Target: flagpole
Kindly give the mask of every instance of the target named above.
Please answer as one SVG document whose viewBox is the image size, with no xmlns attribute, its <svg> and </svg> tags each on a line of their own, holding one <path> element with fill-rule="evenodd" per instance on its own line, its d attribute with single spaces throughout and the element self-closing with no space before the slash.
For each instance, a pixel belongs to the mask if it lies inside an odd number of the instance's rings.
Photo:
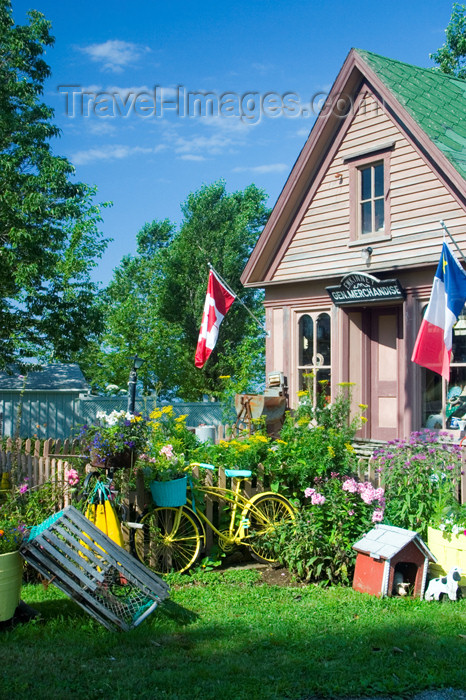
<svg viewBox="0 0 466 700">
<path fill-rule="evenodd" d="M 214 268 L 210 262 L 207 263 L 211 271 L 216 275 L 219 280 L 225 287 L 245 309 L 261 328 L 266 332 L 267 336 L 271 335 L 265 326 L 257 317 L 244 303 L 225 281 L 220 275 Z"/>
<path fill-rule="evenodd" d="M 440 224 L 448 235 L 454 245 L 464 261 L 465 261 L 466 264 L 466 258 L 456 242 L 452 235 L 449 231 L 443 220 L 440 220 Z"/>
</svg>

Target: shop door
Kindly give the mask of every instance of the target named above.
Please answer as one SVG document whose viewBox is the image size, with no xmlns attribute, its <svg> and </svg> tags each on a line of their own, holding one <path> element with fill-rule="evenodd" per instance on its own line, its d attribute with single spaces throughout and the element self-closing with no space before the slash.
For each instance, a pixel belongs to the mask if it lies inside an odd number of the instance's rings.
<svg viewBox="0 0 466 700">
<path fill-rule="evenodd" d="M 400 312 L 398 308 L 384 309 L 380 308 L 366 311 L 369 315 L 368 324 L 370 331 L 370 390 L 369 410 L 370 414 L 370 434 L 371 439 L 388 440 L 398 437 L 398 430 L 401 423 L 399 395 L 399 376 L 401 341 L 401 331 Z"/>
<path fill-rule="evenodd" d="M 400 436 L 401 424 L 399 387 L 400 365 L 400 355 L 402 343 L 401 307 L 379 307 L 370 309 L 366 307 L 348 310 L 349 331 L 348 336 L 348 379 L 355 383 L 353 395 L 355 410 L 359 402 L 369 405 L 365 415 L 368 419 L 361 432 L 361 437 L 382 440 L 389 440 Z"/>
</svg>

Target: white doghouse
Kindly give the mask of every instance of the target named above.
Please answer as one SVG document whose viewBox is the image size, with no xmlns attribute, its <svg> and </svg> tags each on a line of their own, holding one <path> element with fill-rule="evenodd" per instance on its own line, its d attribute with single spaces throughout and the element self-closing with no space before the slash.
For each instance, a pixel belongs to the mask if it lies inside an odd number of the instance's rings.
<svg viewBox="0 0 466 700">
<path fill-rule="evenodd" d="M 446 576 L 433 579 L 429 582 L 425 595 L 425 600 L 439 600 L 446 594 L 450 600 L 455 601 L 457 600 L 458 584 L 461 578 L 461 570 L 457 567 L 453 567 Z"/>
</svg>

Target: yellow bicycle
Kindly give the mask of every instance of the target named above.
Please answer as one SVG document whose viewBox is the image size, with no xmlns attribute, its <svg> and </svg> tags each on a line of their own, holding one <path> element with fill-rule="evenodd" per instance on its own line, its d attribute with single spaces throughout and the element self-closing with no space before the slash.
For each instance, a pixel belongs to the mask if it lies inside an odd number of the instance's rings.
<svg viewBox="0 0 466 700">
<path fill-rule="evenodd" d="M 184 572 L 194 565 L 205 546 L 206 538 L 205 526 L 211 528 L 216 535 L 221 549 L 227 552 L 240 545 L 246 545 L 255 559 L 265 563 L 275 563 L 276 559 L 266 546 L 264 537 L 270 535 L 279 524 L 296 519 L 293 505 L 283 495 L 273 492 L 263 492 L 246 499 L 241 492 L 242 481 L 251 477 L 252 471 L 227 469 L 225 475 L 236 480 L 235 490 L 209 485 L 196 485 L 195 494 L 205 494 L 213 497 L 229 506 L 230 511 L 229 527 L 225 530 L 220 530 L 211 521 L 196 505 L 192 489 L 186 505 L 176 507 L 154 507 L 142 517 L 139 527 L 134 530 L 133 539 L 135 552 L 140 561 L 158 574 L 172 572 Z M 216 469 L 213 465 L 202 463 L 194 463 L 189 466 L 212 470 Z"/>
</svg>

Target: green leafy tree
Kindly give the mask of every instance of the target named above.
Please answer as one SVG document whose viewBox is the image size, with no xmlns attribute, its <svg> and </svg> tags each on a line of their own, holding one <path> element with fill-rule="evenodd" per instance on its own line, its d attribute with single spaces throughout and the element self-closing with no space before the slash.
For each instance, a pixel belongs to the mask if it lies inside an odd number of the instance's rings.
<svg viewBox="0 0 466 700">
<path fill-rule="evenodd" d="M 75 170 L 69 161 L 52 153 L 49 141 L 59 135 L 59 129 L 50 122 L 54 111 L 41 101 L 45 80 L 51 73 L 43 57 L 45 50 L 54 43 L 49 22 L 37 11 L 28 12 L 28 25 L 14 25 L 10 0 L 0 0 L 0 181 L 0 368 L 15 360 L 28 358 L 72 360 L 88 341 L 101 330 L 101 314 L 95 301 L 96 287 L 90 282 L 89 273 L 97 258 L 102 255 L 107 243 L 98 231 L 101 210 L 93 202 L 94 190 L 82 183 L 71 182 Z"/>
<path fill-rule="evenodd" d="M 137 354 L 146 360 L 138 372 L 138 378 L 142 384 L 143 394 L 158 392 L 162 387 L 166 396 L 170 396 L 172 387 L 176 386 L 176 340 L 171 331 L 171 326 L 159 318 L 159 289 L 163 273 L 164 251 L 174 237 L 175 227 L 167 220 L 147 223 L 137 235 L 138 246 L 136 256 L 125 256 L 115 271 L 113 279 L 103 294 L 102 301 L 105 317 L 105 331 L 81 363 L 82 368 L 95 390 L 104 392 L 109 384 L 119 386 L 121 390 L 126 390 L 132 358 Z"/>
<path fill-rule="evenodd" d="M 434 53 L 429 56 L 438 66 L 437 70 L 450 75 L 454 75 L 459 78 L 466 79 L 466 6 L 454 3 L 451 16 L 450 21 L 445 31 L 446 35 L 446 39 L 445 44 Z"/>
<path fill-rule="evenodd" d="M 182 207 L 184 218 L 178 231 L 169 221 L 154 221 L 139 231 L 137 256 L 124 258 L 105 294 L 106 326 L 102 347 L 95 349 L 88 375 L 95 386 L 101 389 L 110 382 L 125 388 L 132 356 L 136 353 L 146 359 L 138 375 L 146 392 L 159 391 L 166 397 L 176 395 L 188 400 L 198 400 L 203 394 L 220 395 L 226 383 L 219 377 L 230 375 L 237 390 L 244 390 L 263 378 L 264 368 L 264 333 L 239 302 L 233 305 L 222 324 L 217 345 L 203 369 L 194 367 L 194 357 L 201 322 L 210 262 L 258 318 L 263 319 L 262 296 L 255 290 L 243 290 L 240 283 L 240 275 L 268 215 L 264 193 L 253 185 L 240 192 L 227 193 L 224 182 L 216 182 L 190 194 Z"/>
<path fill-rule="evenodd" d="M 241 288 L 240 276 L 268 216 L 264 192 L 252 184 L 244 190 L 227 194 L 224 181 L 219 181 L 190 194 L 182 207 L 184 218 L 180 231 L 167 251 L 165 271 L 160 290 L 160 317 L 172 325 L 177 336 L 178 362 L 177 367 L 181 394 L 188 399 L 196 400 L 203 394 L 218 394 L 221 376 L 231 375 L 238 390 L 244 390 L 264 377 L 264 333 L 242 305 L 235 302 L 223 321 L 216 346 L 205 366 L 200 370 L 194 367 L 194 358 L 205 299 L 209 262 L 255 315 L 263 320 L 262 294 L 256 290 Z"/>
</svg>

